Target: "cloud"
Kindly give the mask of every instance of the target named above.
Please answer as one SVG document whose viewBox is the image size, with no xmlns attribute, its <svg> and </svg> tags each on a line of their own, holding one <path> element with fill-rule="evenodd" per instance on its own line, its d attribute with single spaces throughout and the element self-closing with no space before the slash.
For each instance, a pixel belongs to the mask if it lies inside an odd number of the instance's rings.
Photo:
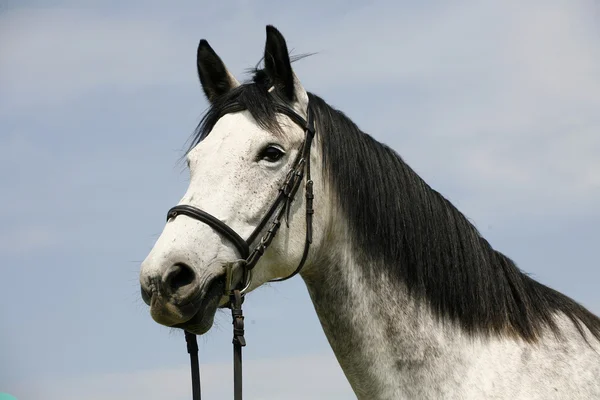
<svg viewBox="0 0 600 400">
<path fill-rule="evenodd" d="M 193 44 L 181 41 L 168 21 L 148 18 L 137 18 L 133 15 L 103 15 L 88 9 L 63 8 L 51 9 L 14 9 L 0 15 L 0 46 L 3 50 L 0 59 L 0 84 L 3 89 L 3 97 L 10 99 L 12 110 L 33 105 L 39 105 L 57 107 L 78 99 L 82 93 L 107 85 L 118 85 L 123 89 L 159 83 L 175 85 L 186 81 L 187 76 L 194 72 L 190 49 Z M 190 54 L 190 64 L 183 63 L 177 54 Z"/>
<path fill-rule="evenodd" d="M 340 14 L 337 7 L 327 6 L 317 16 L 308 9 L 291 7 L 261 16 L 251 4 L 240 0 L 230 12 L 216 6 L 185 17 L 169 9 L 159 11 L 127 9 L 109 13 L 90 8 L 16 9 L 0 14 L 0 65 L 1 107 L 6 114 L 32 107 L 51 107 L 62 112 L 55 117 L 64 118 L 88 91 L 133 90 L 152 85 L 191 86 L 200 98 L 194 66 L 195 47 L 199 37 L 207 37 L 236 75 L 260 57 L 264 40 L 264 24 L 273 23 L 281 29 L 295 52 L 320 52 L 296 64 L 298 74 L 307 87 L 343 110 L 373 136 L 393 146 L 422 177 L 476 220 L 487 221 L 553 214 L 565 217 L 597 214 L 600 201 L 600 115 L 600 49 L 594 17 L 599 5 L 587 0 L 567 2 L 531 0 L 527 2 L 477 3 L 462 1 L 448 5 L 427 6 L 377 2 L 367 7 L 351 4 Z M 17 164 L 17 153 L 10 146 L 0 153 L 0 164 Z M 316 23 L 312 29 L 305 29 L 306 17 L 311 15 Z M 235 26 L 236 35 L 225 34 L 221 26 Z M 218 15 L 223 24 L 206 23 Z"/>
<path fill-rule="evenodd" d="M 348 13 L 330 27 L 332 35 L 320 32 L 319 46 L 329 49 L 315 59 L 302 62 L 300 78 L 332 95 L 341 90 L 347 95 L 334 101 L 367 131 L 396 149 L 425 180 L 459 203 L 461 209 L 477 219 L 490 221 L 553 214 L 569 216 L 597 213 L 600 200 L 600 115 L 600 48 L 594 16 L 599 6 L 590 1 L 544 2 L 534 0 L 523 3 L 483 3 L 461 2 L 433 8 L 409 10 L 398 15 L 381 5 Z M 352 29 L 376 18 L 377 23 L 364 30 Z M 369 112 L 361 112 L 367 99 Z M 305 41 L 315 43 L 310 36 Z"/>
<path fill-rule="evenodd" d="M 123 374 L 100 374 L 78 377 L 63 381 L 48 381 L 32 383 L 13 389 L 13 393 L 19 398 L 35 400 L 105 400 L 161 400 L 165 399 L 188 400 L 191 396 L 191 383 L 189 365 L 181 367 L 139 371 Z M 335 358 L 328 355 L 308 355 L 300 357 L 275 359 L 244 360 L 244 395 L 245 399 L 268 400 L 303 400 L 307 398 L 327 400 L 346 399 L 354 396 Z M 214 399 L 233 398 L 232 364 L 227 363 L 218 364 L 201 365 L 201 380 L 203 397 Z"/>
<path fill-rule="evenodd" d="M 195 64 L 196 48 L 201 37 L 209 37 L 219 52 L 228 53 L 226 58 L 229 68 L 241 71 L 258 61 L 261 53 L 257 51 L 264 41 L 264 25 L 257 21 L 252 4 L 243 0 L 235 2 L 235 6 L 228 4 L 212 3 L 200 9 L 195 1 L 183 1 L 174 9 L 156 1 L 121 3 L 116 2 L 106 11 L 107 2 L 88 2 L 84 7 L 78 2 L 68 0 L 55 7 L 40 4 L 36 7 L 10 8 L 0 14 L 0 45 L 2 52 L 0 59 L 0 86 L 3 92 L 0 98 L 0 115 L 10 116 L 14 113 L 39 109 L 64 110 L 75 102 L 87 101 L 84 97 L 96 92 L 110 91 L 134 92 L 143 87 L 198 87 Z M 243 32 L 245 27 L 252 27 L 257 38 L 256 47 L 239 46 L 239 42 L 224 34 L 222 26 L 235 26 L 238 32 Z M 180 13 L 187 6 L 191 12 Z"/>
</svg>

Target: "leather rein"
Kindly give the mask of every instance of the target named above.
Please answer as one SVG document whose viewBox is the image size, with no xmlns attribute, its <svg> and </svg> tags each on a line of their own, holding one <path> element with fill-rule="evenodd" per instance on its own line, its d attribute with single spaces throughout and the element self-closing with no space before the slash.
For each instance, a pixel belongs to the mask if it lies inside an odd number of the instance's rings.
<svg viewBox="0 0 600 400">
<path fill-rule="evenodd" d="M 244 336 L 244 318 L 242 310 L 243 299 L 252 282 L 252 271 L 271 243 L 280 227 L 284 218 L 289 229 L 289 216 L 291 205 L 305 175 L 306 177 L 305 193 L 306 201 L 306 235 L 303 255 L 296 269 L 287 277 L 270 280 L 275 283 L 289 279 L 300 272 L 306 261 L 312 239 L 313 198 L 314 198 L 310 167 L 310 154 L 312 142 L 315 135 L 314 120 L 311 109 L 307 106 L 307 116 L 306 120 L 288 107 L 276 103 L 274 111 L 285 115 L 304 130 L 305 136 L 301 147 L 283 183 L 279 189 L 277 197 L 250 236 L 245 240 L 225 223 L 205 211 L 190 205 L 178 205 L 168 210 L 167 222 L 179 215 L 184 215 L 206 224 L 225 237 L 234 245 L 240 254 L 242 260 L 226 264 L 226 274 L 225 295 L 230 298 L 227 306 L 231 309 L 233 322 L 234 384 L 234 400 L 242 400 L 242 349 L 246 344 Z M 201 400 L 197 338 L 195 334 L 185 331 L 187 350 L 190 355 L 193 400 Z M 233 265 L 239 265 L 243 271 L 243 278 L 237 286 L 232 287 Z M 244 109 L 240 104 L 234 104 L 224 110 L 221 116 L 229 112 L 240 111 Z M 268 229 L 255 245 L 256 240 L 269 223 Z"/>
</svg>

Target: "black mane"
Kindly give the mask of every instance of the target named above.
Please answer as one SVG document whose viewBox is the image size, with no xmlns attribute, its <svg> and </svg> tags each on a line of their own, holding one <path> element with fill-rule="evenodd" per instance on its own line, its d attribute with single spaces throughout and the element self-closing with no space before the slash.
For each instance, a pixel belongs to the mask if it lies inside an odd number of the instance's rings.
<svg viewBox="0 0 600 400">
<path fill-rule="evenodd" d="M 544 325 L 558 332 L 553 317 L 562 312 L 572 320 L 582 333 L 582 323 L 600 340 L 600 319 L 572 299 L 530 278 L 519 269 L 512 260 L 492 248 L 465 216 L 440 194 L 428 186 L 402 159 L 395 151 L 363 132 L 347 117 L 314 94 L 309 93 L 310 106 L 315 116 L 316 129 L 322 146 L 323 168 L 338 198 L 338 204 L 350 224 L 353 244 L 374 261 L 368 265 L 376 272 L 384 272 L 392 279 L 404 283 L 413 296 L 425 300 L 436 315 L 458 323 L 469 333 L 512 335 L 528 341 L 536 341 Z M 268 93 L 270 82 L 263 70 L 256 70 L 253 81 L 242 85 L 216 99 L 195 132 L 191 148 L 206 137 L 219 118 L 233 108 L 248 110 L 260 126 L 281 133 L 276 121 L 274 103 L 283 101 L 276 91 Z"/>
</svg>

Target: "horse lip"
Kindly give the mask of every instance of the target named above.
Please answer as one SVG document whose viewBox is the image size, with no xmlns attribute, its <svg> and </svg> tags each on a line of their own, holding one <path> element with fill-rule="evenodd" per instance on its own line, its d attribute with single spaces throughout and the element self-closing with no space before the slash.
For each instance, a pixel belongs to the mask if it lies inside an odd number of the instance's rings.
<svg viewBox="0 0 600 400">
<path fill-rule="evenodd" d="M 191 315 L 190 319 L 195 315 L 202 304 L 203 299 L 205 296 L 202 290 L 198 290 L 198 291 L 194 297 L 184 303 L 178 305 L 178 307 L 183 313 Z"/>
<path fill-rule="evenodd" d="M 220 274 L 209 279 L 203 287 L 206 290 L 202 290 L 191 300 L 183 305 L 179 306 L 181 309 L 191 313 L 191 316 L 184 321 L 171 325 L 171 327 L 185 329 L 200 334 L 205 333 L 212 325 L 213 320 L 225 287 L 225 274 Z"/>
<path fill-rule="evenodd" d="M 187 325 L 190 321 L 197 323 L 203 321 L 207 317 L 213 318 L 221 296 L 218 296 L 224 291 L 225 279 L 225 274 L 209 276 L 203 280 L 203 284 L 199 284 L 196 288 L 191 298 L 181 301 L 176 298 L 171 298 L 159 292 L 154 292 L 149 301 L 150 309 L 150 313 L 155 322 L 170 327 L 181 327 Z M 212 303 L 214 303 L 214 312 Z"/>
<path fill-rule="evenodd" d="M 183 321 L 186 321 L 192 318 L 194 314 L 189 312 L 185 313 L 183 309 L 179 306 L 170 301 L 164 299 L 162 296 L 154 295 L 150 302 L 150 313 L 153 319 L 158 323 L 168 326 L 172 326 Z"/>
</svg>

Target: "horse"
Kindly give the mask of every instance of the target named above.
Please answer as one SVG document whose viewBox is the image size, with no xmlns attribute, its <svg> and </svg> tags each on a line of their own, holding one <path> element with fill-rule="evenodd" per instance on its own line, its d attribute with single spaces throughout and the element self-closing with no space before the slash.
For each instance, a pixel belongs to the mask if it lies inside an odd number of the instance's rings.
<svg viewBox="0 0 600 400">
<path fill-rule="evenodd" d="M 185 154 L 190 173 L 190 184 L 140 268 L 141 294 L 155 322 L 199 335 L 210 330 L 217 309 L 229 305 L 228 289 L 235 287 L 244 296 L 268 282 L 298 274 L 304 282 L 324 333 L 357 399 L 528 399 L 600 399 L 600 318 L 569 297 L 529 277 L 511 259 L 494 248 L 455 206 L 421 179 L 394 150 L 362 131 L 349 117 L 303 87 L 293 69 L 285 38 L 277 28 L 267 25 L 263 65 L 252 70 L 252 78 L 240 84 L 206 40 L 201 40 L 196 54 L 199 81 L 210 106 L 194 132 L 192 143 Z M 307 193 L 290 202 L 285 199 L 292 174 L 300 170 L 298 158 L 308 167 L 312 162 L 311 179 L 296 179 L 294 185 Z M 243 237 L 250 237 L 248 244 L 262 254 L 248 275 Z M 306 145 L 310 133 L 314 135 L 314 146 Z M 271 227 L 266 216 L 278 220 Z M 270 232 L 281 223 L 278 235 Z M 271 200 L 281 197 L 285 200 L 276 204 Z"/>
</svg>

